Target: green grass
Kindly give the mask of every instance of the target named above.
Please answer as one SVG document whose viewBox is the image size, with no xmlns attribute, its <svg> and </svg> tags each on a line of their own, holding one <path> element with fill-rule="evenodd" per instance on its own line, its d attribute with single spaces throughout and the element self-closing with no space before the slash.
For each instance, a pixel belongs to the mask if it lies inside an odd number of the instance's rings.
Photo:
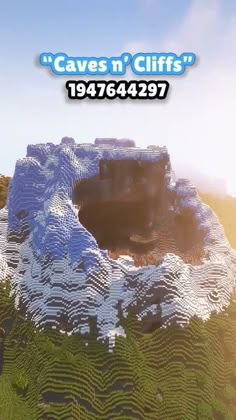
<svg viewBox="0 0 236 420">
<path fill-rule="evenodd" d="M 66 336 L 54 330 L 40 332 L 35 330 L 33 324 L 14 309 L 13 300 L 9 296 L 9 283 L 0 284 L 0 325 L 1 345 L 0 350 L 3 360 L 0 378 L 0 420 L 29 419 L 73 419 L 84 420 L 167 419 L 180 420 L 203 419 L 234 419 L 236 412 L 236 303 L 232 302 L 227 311 L 219 315 L 214 315 L 206 324 L 195 318 L 186 329 L 174 327 L 167 329 L 158 329 L 151 334 L 143 335 L 141 331 L 141 324 L 130 315 L 124 324 L 127 332 L 127 338 L 119 338 L 114 353 L 108 353 L 105 345 L 97 342 L 95 337 L 91 336 L 89 346 L 85 345 L 83 338 L 78 336 Z"/>
<path fill-rule="evenodd" d="M 4 207 L 6 203 L 7 196 L 9 183 L 10 181 L 10 177 L 8 177 L 2 176 L 4 177 L 0 177 L 0 209 Z"/>
</svg>

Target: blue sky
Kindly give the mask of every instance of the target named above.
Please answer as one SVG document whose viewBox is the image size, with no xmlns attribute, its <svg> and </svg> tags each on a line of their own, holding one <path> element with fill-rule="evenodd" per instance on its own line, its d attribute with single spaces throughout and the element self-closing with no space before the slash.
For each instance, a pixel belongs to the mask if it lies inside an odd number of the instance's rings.
<svg viewBox="0 0 236 420">
<path fill-rule="evenodd" d="M 101 0 L 88 0 L 84 1 L 78 0 L 57 0 L 34 2 L 30 0 L 4 2 L 1 26 L 1 33 L 7 41 L 4 47 L 6 53 L 17 45 L 22 44 L 17 53 L 20 57 L 22 51 L 35 55 L 36 50 L 40 51 L 45 48 L 60 49 L 78 53 L 80 49 L 86 53 L 103 53 L 112 54 L 114 49 L 118 49 L 130 39 L 161 37 L 171 28 L 177 24 L 178 20 L 185 13 L 190 0 L 184 0 L 177 2 L 170 0 L 150 2 L 146 0 L 121 0 L 117 1 Z"/>
<path fill-rule="evenodd" d="M 236 0 L 121 0 L 117 1 L 99 0 L 42 0 L 37 2 L 30 0 L 0 1 L 1 8 L 0 21 L 1 76 L 0 81 L 1 142 L 0 173 L 13 174 L 16 159 L 24 156 L 27 144 L 48 141 L 59 142 L 61 137 L 69 135 L 81 142 L 93 141 L 95 137 L 109 136 L 116 137 L 129 137 L 135 139 L 138 145 L 159 144 L 168 146 L 174 165 L 187 171 L 199 171 L 210 176 L 222 178 L 227 182 L 229 190 L 236 193 L 236 171 L 234 164 L 236 130 L 235 126 L 236 58 L 233 53 L 236 43 Z M 112 56 L 127 51 L 132 52 L 164 51 L 180 53 L 188 50 L 196 53 L 200 59 L 198 65 L 182 77 L 169 79 L 172 86 L 171 94 L 165 104 L 128 102 L 116 103 L 98 102 L 70 103 L 66 100 L 63 88 L 66 78 L 53 76 L 37 64 L 37 56 L 44 51 L 57 52 L 61 51 L 76 56 Z"/>
</svg>

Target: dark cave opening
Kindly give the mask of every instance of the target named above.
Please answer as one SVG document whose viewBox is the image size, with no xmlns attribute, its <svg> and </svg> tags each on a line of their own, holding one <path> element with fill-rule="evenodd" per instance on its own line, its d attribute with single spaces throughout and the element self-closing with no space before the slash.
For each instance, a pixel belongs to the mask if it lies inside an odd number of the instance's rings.
<svg viewBox="0 0 236 420">
<path fill-rule="evenodd" d="M 153 205 L 152 203 L 148 203 L 144 200 L 140 200 L 136 202 L 115 202 L 111 201 L 103 203 L 90 204 L 85 204 L 81 209 L 79 213 L 79 218 L 81 222 L 86 229 L 91 232 L 96 239 L 100 248 L 114 250 L 121 247 L 135 247 L 132 244 L 132 237 L 134 236 L 146 238 L 147 244 L 151 237 L 152 227 L 149 215 L 149 211 Z"/>
<path fill-rule="evenodd" d="M 163 191 L 164 186 L 165 162 L 157 163 L 134 160 L 119 160 L 107 161 L 100 161 L 100 167 L 99 176 L 81 181 L 75 185 L 73 201 L 80 207 L 79 216 L 79 220 L 87 230 L 91 232 L 98 242 L 99 247 L 114 250 L 121 247 L 135 248 L 134 241 L 134 237 L 143 238 L 142 249 L 148 246 L 152 240 L 151 236 L 156 227 L 158 219 L 158 215 L 163 212 Z"/>
<path fill-rule="evenodd" d="M 196 238 L 196 228 L 192 215 L 177 215 L 171 211 L 171 204 L 165 186 L 166 161 L 156 162 L 132 160 L 104 160 L 100 161 L 98 176 L 80 181 L 75 184 L 73 192 L 73 201 L 79 208 L 78 218 L 82 224 L 95 238 L 100 248 L 109 250 L 115 257 L 124 253 L 140 259 L 140 255 L 148 257 L 143 263 L 151 263 L 152 258 L 157 259 L 169 251 L 177 254 L 188 253 L 195 246 Z"/>
</svg>

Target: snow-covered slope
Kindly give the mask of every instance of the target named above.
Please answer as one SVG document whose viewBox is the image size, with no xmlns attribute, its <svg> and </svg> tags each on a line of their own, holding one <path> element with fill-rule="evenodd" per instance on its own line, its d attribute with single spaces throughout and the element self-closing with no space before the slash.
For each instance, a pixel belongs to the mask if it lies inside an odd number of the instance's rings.
<svg viewBox="0 0 236 420">
<path fill-rule="evenodd" d="M 24 305 L 36 325 L 42 328 L 48 326 L 63 328 L 65 320 L 69 326 L 69 333 L 89 333 L 90 318 L 96 316 L 100 340 L 109 339 L 112 347 L 114 340 L 114 335 L 126 335 L 120 323 L 118 307 L 120 303 L 124 317 L 132 305 L 139 319 L 150 319 L 160 312 L 163 328 L 174 322 L 184 325 L 195 315 L 207 320 L 212 311 L 221 311 L 229 302 L 231 294 L 235 286 L 236 272 L 236 253 L 231 248 L 225 236 L 224 231 L 213 211 L 206 205 L 202 203 L 194 187 L 186 180 L 174 181 L 168 167 L 166 171 L 166 191 L 175 195 L 174 208 L 175 213 L 189 208 L 198 224 L 198 230 L 204 234 L 204 257 L 200 265 L 192 267 L 175 254 L 166 254 L 159 265 L 135 267 L 130 258 L 121 256 L 118 260 L 112 260 L 104 250 L 100 250 L 94 237 L 81 224 L 78 217 L 78 210 L 72 201 L 72 193 L 75 182 L 98 174 L 100 159 L 139 159 L 157 162 L 168 157 L 167 148 L 151 147 L 144 150 L 134 147 L 133 143 L 125 139 L 119 142 L 113 139 L 103 142 L 100 138 L 93 144 L 78 145 L 71 138 L 64 138 L 59 146 L 51 143 L 28 146 L 27 157 L 17 161 L 14 176 L 10 185 L 7 207 L 0 211 L 0 279 L 11 277 L 13 290 L 16 294 L 16 304 Z"/>
</svg>

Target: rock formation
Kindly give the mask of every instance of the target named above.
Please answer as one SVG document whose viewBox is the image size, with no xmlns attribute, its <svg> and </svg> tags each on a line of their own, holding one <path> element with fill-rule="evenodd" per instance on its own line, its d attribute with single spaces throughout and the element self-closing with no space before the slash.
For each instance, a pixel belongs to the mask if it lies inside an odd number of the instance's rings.
<svg viewBox="0 0 236 420">
<path fill-rule="evenodd" d="M 38 327 L 53 326 L 69 333 L 89 334 L 91 319 L 97 318 L 98 339 L 107 340 L 113 346 L 116 335 L 125 335 L 121 320 L 132 310 L 143 325 L 146 332 L 158 326 L 165 327 L 174 323 L 184 326 L 195 315 L 206 321 L 214 311 L 220 312 L 228 305 L 235 286 L 236 270 L 236 252 L 232 250 L 226 238 L 222 227 L 213 211 L 201 201 L 194 186 L 185 179 L 174 180 L 168 152 L 165 147 L 150 146 L 146 149 L 137 148 L 132 140 L 96 139 L 94 144 L 77 144 L 73 139 L 65 137 L 59 146 L 51 143 L 28 146 L 26 157 L 17 161 L 13 178 L 10 185 L 7 206 L 0 211 L 0 279 L 11 277 L 12 290 L 15 295 L 16 305 L 23 307 Z"/>
</svg>

